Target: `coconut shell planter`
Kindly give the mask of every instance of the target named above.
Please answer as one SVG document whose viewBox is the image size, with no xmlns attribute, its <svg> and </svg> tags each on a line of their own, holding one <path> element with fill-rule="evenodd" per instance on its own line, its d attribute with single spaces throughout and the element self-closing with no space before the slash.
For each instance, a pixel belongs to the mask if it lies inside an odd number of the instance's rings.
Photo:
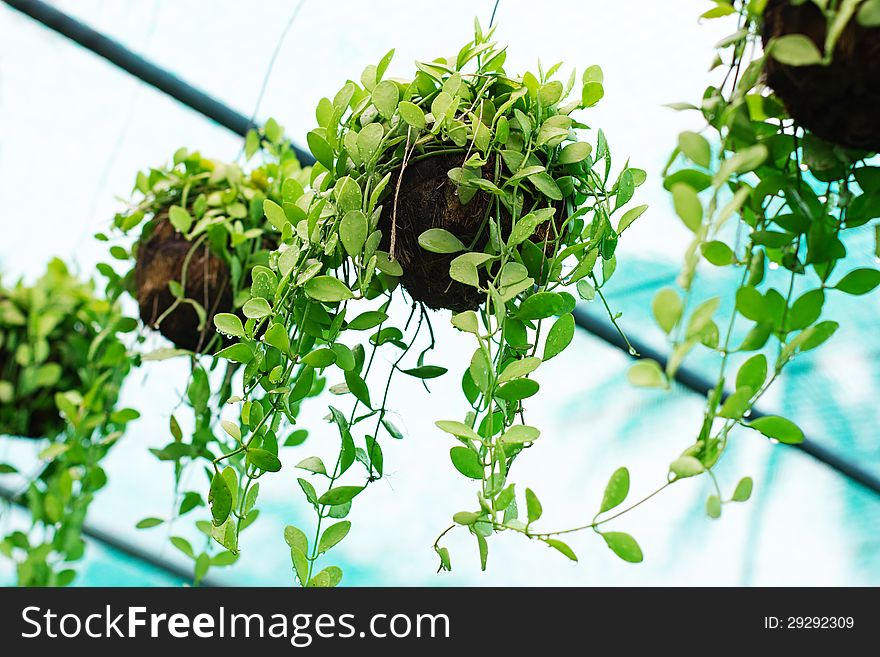
<svg viewBox="0 0 880 657">
<path fill-rule="evenodd" d="M 213 252 L 207 243 L 196 245 L 175 229 L 167 219 L 167 211 L 163 211 L 156 219 L 155 229 L 138 247 L 135 268 L 135 289 L 141 320 L 148 326 L 157 330 L 179 348 L 199 352 L 207 346 L 213 334 L 213 318 L 215 314 L 232 312 L 233 300 L 229 266 Z M 199 303 L 206 313 L 204 322 L 192 304 L 182 303 L 172 309 L 176 299 L 171 290 L 175 283 L 180 284 L 183 296 Z"/>
<path fill-rule="evenodd" d="M 458 187 L 449 176 L 449 170 L 462 166 L 462 157 L 458 155 L 436 155 L 407 166 L 403 173 L 399 193 L 388 197 L 383 206 L 379 227 L 382 232 L 381 248 L 389 253 L 402 266 L 401 284 L 413 299 L 432 309 L 447 309 L 457 312 L 477 309 L 485 300 L 485 293 L 474 287 L 452 280 L 449 273 L 450 264 L 457 254 L 439 254 L 426 251 L 419 243 L 419 236 L 429 229 L 440 228 L 452 234 L 470 249 L 479 251 L 485 248 L 489 240 L 488 216 L 494 210 L 491 194 L 478 190 L 465 204 L 461 200 Z M 501 228 L 502 236 L 506 237 L 510 230 L 510 216 L 502 207 Z M 532 242 L 543 242 L 549 229 L 547 224 L 542 224 L 531 238 Z M 494 157 L 480 171 L 482 177 L 487 178 L 494 165 Z M 557 208 L 557 227 L 562 223 L 561 208 Z M 394 249 L 390 242 L 394 233 Z M 526 203 L 533 203 L 533 198 L 528 198 Z M 399 169 L 394 177 L 401 176 Z"/>
<path fill-rule="evenodd" d="M 170 167 L 138 174 L 136 189 L 144 199 L 116 217 L 113 224 L 125 234 L 142 224 L 142 229 L 130 254 L 123 249 L 122 258 L 134 258 L 133 272 L 123 280 L 122 287 L 136 298 L 142 323 L 160 333 L 178 348 L 198 353 L 217 351 L 218 339 L 213 320 L 216 314 L 236 312 L 245 301 L 253 267 L 267 264 L 270 252 L 278 245 L 280 231 L 265 219 L 263 203 L 271 200 L 295 213 L 295 202 L 302 191 L 302 184 L 289 184 L 283 194 L 277 179 L 283 167 L 293 183 L 298 177 L 307 180 L 307 170 L 302 170 L 286 146 L 277 145 L 269 162 L 245 174 L 238 165 L 203 159 L 198 152 L 178 151 Z"/>
<path fill-rule="evenodd" d="M 766 82 L 783 102 L 790 116 L 803 127 L 825 140 L 844 147 L 875 152 L 880 151 L 880 45 L 880 27 L 864 27 L 859 23 L 858 14 L 854 14 L 841 33 L 834 48 L 830 63 L 819 65 L 796 66 L 783 63 L 769 55 L 765 61 Z M 765 49 L 772 39 L 790 35 L 806 35 L 820 51 L 824 53 L 829 20 L 813 2 L 794 4 L 788 0 L 768 0 L 763 16 L 762 39 Z"/>
</svg>

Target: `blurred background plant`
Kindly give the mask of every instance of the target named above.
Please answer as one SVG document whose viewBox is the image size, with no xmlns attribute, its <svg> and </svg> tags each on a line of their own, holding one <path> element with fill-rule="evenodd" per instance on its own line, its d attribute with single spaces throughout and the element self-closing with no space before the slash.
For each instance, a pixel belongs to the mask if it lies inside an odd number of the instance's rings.
<svg viewBox="0 0 880 657">
<path fill-rule="evenodd" d="M 21 473 L 25 480 L 18 495 L 26 502 L 32 521 L 26 531 L 13 531 L 0 540 L 0 553 L 15 561 L 19 586 L 63 586 L 72 583 L 75 573 L 70 564 L 82 558 L 85 544 L 80 531 L 93 497 L 108 481 L 102 462 L 114 444 L 121 438 L 128 423 L 140 417 L 136 410 L 117 406 L 120 387 L 137 358 L 130 355 L 123 336 L 136 330 L 136 321 L 121 314 L 118 305 L 95 294 L 94 283 L 77 280 L 59 259 L 50 261 L 46 273 L 30 286 L 20 281 L 10 288 L 0 288 L 0 433 L 12 437 L 21 436 L 41 441 L 40 462 L 35 473 Z M 13 475 L 18 470 L 10 464 L 0 462 L 0 472 Z"/>
</svg>

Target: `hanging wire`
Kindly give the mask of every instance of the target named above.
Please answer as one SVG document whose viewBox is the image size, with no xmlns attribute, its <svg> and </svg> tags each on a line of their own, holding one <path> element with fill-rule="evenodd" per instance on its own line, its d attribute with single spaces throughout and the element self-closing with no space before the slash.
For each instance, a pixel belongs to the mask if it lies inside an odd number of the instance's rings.
<svg viewBox="0 0 880 657">
<path fill-rule="evenodd" d="M 489 30 L 492 27 L 495 19 L 496 13 L 500 3 L 500 0 L 495 0 L 494 6 L 492 12 L 489 24 Z"/>
<path fill-rule="evenodd" d="M 250 125 L 256 125 L 256 119 L 266 91 L 272 73 L 279 54 L 283 47 L 285 41 L 299 14 L 306 0 L 300 0 L 295 7 L 280 35 L 269 61 L 255 105 L 250 117 Z M 241 158 L 245 148 L 243 143 L 242 149 L 238 157 Z"/>
</svg>

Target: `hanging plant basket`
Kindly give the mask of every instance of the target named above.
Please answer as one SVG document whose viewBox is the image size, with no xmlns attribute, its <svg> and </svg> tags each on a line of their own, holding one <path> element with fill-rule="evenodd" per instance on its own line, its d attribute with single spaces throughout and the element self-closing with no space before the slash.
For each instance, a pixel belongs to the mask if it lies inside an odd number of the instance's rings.
<svg viewBox="0 0 880 657">
<path fill-rule="evenodd" d="M 841 146 L 873 152 L 880 150 L 880 27 L 870 27 L 865 14 L 857 10 L 851 15 L 834 43 L 828 44 L 828 35 L 836 33 L 835 22 L 842 23 L 847 18 L 834 14 L 827 16 L 812 2 L 795 4 L 788 0 L 769 0 L 763 14 L 762 39 L 765 50 L 774 42 L 781 47 L 783 37 L 788 39 L 789 53 L 781 52 L 782 48 L 773 48 L 765 59 L 766 82 L 783 102 L 789 114 L 803 127 L 825 140 Z M 807 65 L 793 62 L 804 57 L 811 50 L 801 37 L 805 37 L 814 45 L 820 56 L 825 51 L 828 61 Z M 795 49 L 794 61 L 790 55 L 790 47 Z"/>
<path fill-rule="evenodd" d="M 91 284 L 81 282 L 70 274 L 66 266 L 60 260 L 53 260 L 44 275 L 31 287 L 20 282 L 8 289 L 0 288 L 0 435 L 36 439 L 44 438 L 53 439 L 65 430 L 66 423 L 59 410 L 55 399 L 58 394 L 83 390 L 88 368 L 97 378 L 110 366 L 106 363 L 96 364 L 90 357 L 90 347 L 104 328 L 112 329 L 120 319 L 103 301 L 96 298 Z"/>
<path fill-rule="evenodd" d="M 120 259 L 134 260 L 133 270 L 126 276 L 114 276 L 117 292 L 126 291 L 137 300 L 141 319 L 146 326 L 158 331 L 178 348 L 198 353 L 215 352 L 223 339 L 214 330 L 213 316 L 222 313 L 236 313 L 245 318 L 240 309 L 247 299 L 254 267 L 268 264 L 269 254 L 277 246 L 281 236 L 279 223 L 265 220 L 263 203 L 268 200 L 284 205 L 296 216 L 295 200 L 303 191 L 296 179 L 307 179 L 307 171 L 302 170 L 283 138 L 282 130 L 272 121 L 272 138 L 265 146 L 266 162 L 245 174 L 237 164 L 203 159 L 199 153 L 182 149 L 176 153 L 171 166 L 139 173 L 134 190 L 144 198 L 114 218 L 114 226 L 126 234 L 142 225 L 142 230 L 130 252 L 118 245 L 111 248 L 111 254 Z M 253 155 L 261 143 L 254 132 L 254 139 L 248 138 L 248 159 Z M 283 169 L 291 181 L 283 194 L 278 173 Z"/>
</svg>

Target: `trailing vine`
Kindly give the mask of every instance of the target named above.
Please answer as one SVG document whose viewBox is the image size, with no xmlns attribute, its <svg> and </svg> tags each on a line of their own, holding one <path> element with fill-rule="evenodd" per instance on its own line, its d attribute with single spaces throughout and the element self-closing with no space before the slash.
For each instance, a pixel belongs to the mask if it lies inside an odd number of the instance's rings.
<svg viewBox="0 0 880 657">
<path fill-rule="evenodd" d="M 456 514 L 456 521 L 475 534 L 485 563 L 487 534 L 508 530 L 526 532 L 541 510 L 534 493 L 526 491 L 529 523 L 518 522 L 508 472 L 516 457 L 538 438 L 538 429 L 522 423 L 522 401 L 538 392 L 538 383 L 530 376 L 542 361 L 558 355 L 573 338 L 575 297 L 560 288 L 575 284 L 583 298 L 600 297 L 615 268 L 614 252 L 620 235 L 645 209 L 645 205 L 622 211 L 646 175 L 628 165 L 612 180 L 611 154 L 603 133 L 598 133 L 596 150 L 577 135 L 588 128 L 569 114 L 597 103 L 604 94 L 601 69 L 593 65 L 579 80 L 573 72 L 566 85 L 552 78 L 561 65 L 515 78 L 504 73 L 505 52 L 476 24 L 475 37 L 454 57 L 419 63 L 413 81 L 384 79 L 393 50 L 330 98 L 321 99 L 317 108 L 318 127 L 308 134 L 308 144 L 317 161 L 311 173 L 311 189 L 297 199 L 265 203 L 266 218 L 282 230 L 282 244 L 272 258 L 273 284 L 256 290 L 244 308 L 247 322 L 229 313 L 214 318 L 218 330 L 239 340 L 217 355 L 246 364 L 238 421 L 223 424 L 239 446 L 217 459 L 209 499 L 216 529 L 228 546 L 237 546 L 237 520 L 254 499 L 229 486 L 224 461 L 244 456 L 250 481 L 281 468 L 274 438 L 289 405 L 311 389 L 314 373 L 328 370 L 344 378 L 329 391 L 354 397 L 347 413 L 332 405 L 328 417 L 340 439 L 329 466 L 315 455 L 297 465 L 314 476 L 297 480 L 317 519 L 312 536 L 292 525 L 284 530 L 298 581 L 305 586 L 335 586 L 343 572 L 333 565 L 317 571 L 317 559 L 347 536 L 351 502 L 384 473 L 380 437 L 402 437 L 389 420 L 387 404 L 392 376 L 398 372 L 426 381 L 446 373 L 446 368 L 424 362 L 435 343 L 426 307 L 454 309 L 453 326 L 473 334 L 478 345 L 462 383 L 472 411 L 462 421 L 437 422 L 461 443 L 450 452 L 454 468 L 480 483 L 480 511 Z M 390 325 L 390 304 L 400 284 L 414 301 L 404 328 Z M 379 388 L 367 384 L 381 375 L 374 368 L 379 347 L 396 352 Z M 403 365 L 424 328 L 429 332 L 413 366 Z M 373 331 L 366 346 L 342 342 L 354 332 Z M 263 389 L 269 399 L 254 418 L 252 394 Z M 534 535 L 574 559 L 573 552 L 558 539 Z M 437 544 L 443 567 L 451 567 L 447 549 Z M 541 321 L 556 316 L 552 326 L 541 337 Z M 373 302 L 354 317 L 353 306 Z M 577 98 L 566 101 L 577 84 Z M 611 217 L 623 213 L 614 228 Z"/>
<path fill-rule="evenodd" d="M 653 314 L 673 349 L 665 369 L 649 359 L 636 362 L 629 371 L 630 381 L 639 386 L 667 387 L 685 358 L 695 349 L 708 349 L 718 361 L 716 385 L 707 400 L 696 439 L 670 466 L 670 481 L 706 474 L 714 487 L 705 504 L 709 517 L 720 518 L 724 503 L 747 501 L 754 486 L 750 477 L 742 478 L 729 495 L 725 494 L 713 471 L 738 427 L 752 429 L 779 443 L 802 443 L 805 434 L 792 420 L 776 415 L 755 416 L 752 411 L 792 360 L 822 345 L 835 334 L 840 324 L 822 315 L 826 300 L 830 294 L 866 295 L 880 284 L 880 271 L 870 267 L 851 269 L 844 235 L 873 223 L 880 214 L 880 169 L 871 163 L 878 145 L 868 146 L 870 134 L 853 132 L 859 121 L 816 125 L 834 143 L 821 138 L 789 116 L 787 106 L 800 113 L 802 99 L 780 81 L 784 98 L 766 85 L 783 74 L 807 89 L 860 47 L 860 39 L 877 37 L 864 29 L 878 26 L 876 2 L 719 2 L 702 16 L 706 19 L 737 18 L 737 30 L 719 43 L 716 64 L 723 74 L 721 84 L 707 88 L 699 105 L 675 104 L 674 109 L 698 113 L 706 123 L 699 132 L 683 131 L 665 172 L 664 186 L 671 192 L 676 213 L 693 234 L 676 288 L 662 289 L 653 300 Z M 735 269 L 731 290 L 695 305 L 695 282 L 703 259 L 714 267 Z M 870 71 L 876 60 L 848 61 L 849 75 Z M 719 317 L 724 297 L 734 300 L 732 306 Z M 854 139 L 873 150 L 847 148 Z M 855 100 L 840 96 L 827 102 L 838 104 Z M 797 31 L 809 28 L 809 35 Z"/>
<path fill-rule="evenodd" d="M 175 471 L 175 508 L 170 518 L 151 516 L 139 521 L 138 528 L 169 526 L 177 519 L 207 505 L 199 490 L 182 490 L 192 465 L 213 463 L 218 454 L 231 450 L 231 438 L 222 428 L 219 410 L 231 396 L 235 374 L 240 365 L 233 356 L 223 369 L 218 358 L 201 355 L 216 352 L 230 340 L 212 329 L 217 313 L 243 313 L 251 297 L 250 288 L 264 289 L 274 275 L 268 267 L 270 253 L 281 239 L 281 228 L 267 222 L 262 212 L 265 199 L 295 198 L 308 178 L 308 170 L 300 167 L 279 125 L 271 118 L 262 130 L 248 133 L 243 154 L 249 162 L 260 152 L 263 162 L 245 172 L 240 165 L 205 159 L 197 152 L 178 149 L 169 167 L 138 173 L 135 185 L 136 200 L 114 218 L 113 228 L 124 237 L 140 231 L 130 250 L 117 243 L 109 251 L 115 259 L 135 262 L 133 269 L 121 275 L 106 263 L 98 266 L 110 280 L 107 293 L 116 296 L 126 293 L 138 300 L 142 318 L 149 327 L 159 330 L 176 345 L 172 348 L 159 348 L 143 356 L 145 363 L 177 357 L 189 359 L 190 373 L 179 402 L 186 412 L 175 411 L 169 418 L 170 443 L 151 451 L 159 460 L 173 463 Z M 238 553 L 233 544 L 226 545 L 232 552 L 216 553 L 210 547 L 218 533 L 208 520 L 196 520 L 195 525 L 206 537 L 204 549 L 197 549 L 185 536 L 171 535 L 170 542 L 193 562 L 195 583 L 200 583 L 211 567 L 232 565 Z M 232 488 L 246 481 L 244 462 L 233 458 L 227 477 Z M 246 509 L 238 520 L 242 530 L 255 521 L 259 512 Z M 298 409 L 293 405 L 289 410 L 293 417 Z"/>
</svg>

